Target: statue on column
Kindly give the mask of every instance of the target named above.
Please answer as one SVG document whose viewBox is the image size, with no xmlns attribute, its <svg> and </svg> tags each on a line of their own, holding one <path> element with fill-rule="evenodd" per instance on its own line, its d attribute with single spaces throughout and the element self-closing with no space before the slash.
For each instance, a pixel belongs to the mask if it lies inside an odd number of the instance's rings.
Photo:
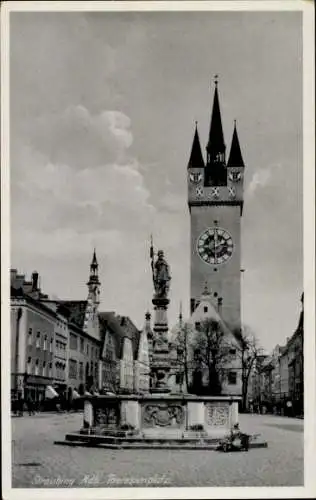
<svg viewBox="0 0 316 500">
<path fill-rule="evenodd" d="M 154 252 L 152 240 L 151 241 L 151 246 L 150 250 L 152 273 L 154 287 L 156 298 L 167 298 L 168 293 L 169 291 L 171 278 L 169 266 L 164 257 L 164 253 L 162 250 L 158 250 L 156 262 L 154 256 Z"/>
</svg>

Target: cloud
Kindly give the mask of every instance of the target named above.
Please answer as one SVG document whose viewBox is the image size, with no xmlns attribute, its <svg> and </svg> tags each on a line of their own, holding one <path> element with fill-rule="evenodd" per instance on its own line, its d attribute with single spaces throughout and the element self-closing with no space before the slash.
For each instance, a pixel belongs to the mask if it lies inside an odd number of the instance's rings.
<svg viewBox="0 0 316 500">
<path fill-rule="evenodd" d="M 246 196 L 252 196 L 257 190 L 267 186 L 274 175 L 282 166 L 280 163 L 272 165 L 268 167 L 256 170 L 252 177 L 246 190 Z"/>
<path fill-rule="evenodd" d="M 76 229 L 68 228 L 62 228 L 44 232 L 35 228 L 30 231 L 28 227 L 20 228 L 19 234 L 14 233 L 12 240 L 15 252 L 21 252 L 31 250 L 35 255 L 48 256 L 53 255 L 54 259 L 74 257 L 80 253 L 80 249 L 87 249 L 92 247 L 93 241 L 97 241 L 100 248 L 106 248 L 107 254 L 114 255 L 120 249 L 123 242 L 122 235 L 119 230 L 110 230 L 94 231 L 93 235 L 88 233 L 84 234 L 77 233 Z"/>
<path fill-rule="evenodd" d="M 125 245 L 130 233 L 137 237 L 155 212 L 155 208 L 149 201 L 150 193 L 145 183 L 138 160 L 126 154 L 133 140 L 130 118 L 121 112 L 104 110 L 95 116 L 82 106 L 68 107 L 61 115 L 43 116 L 37 119 L 32 125 L 28 141 L 21 137 L 12 143 L 11 209 L 14 254 L 18 255 L 22 252 L 29 252 L 35 255 L 77 255 L 87 251 L 96 241 L 110 254 L 115 255 Z"/>
<path fill-rule="evenodd" d="M 187 204 L 186 205 L 186 200 L 182 193 L 168 192 L 162 197 L 160 201 L 160 205 L 161 209 L 169 212 L 179 213 L 183 212 L 186 208 Z"/>
<path fill-rule="evenodd" d="M 52 164 L 67 165 L 76 169 L 87 169 L 108 163 L 124 161 L 128 149 L 133 141 L 130 118 L 120 111 L 104 110 L 97 114 L 91 114 L 84 106 L 70 106 L 61 113 L 49 115 L 43 115 L 31 121 L 28 128 L 28 140 L 32 148 L 40 153 L 47 155 Z"/>
</svg>

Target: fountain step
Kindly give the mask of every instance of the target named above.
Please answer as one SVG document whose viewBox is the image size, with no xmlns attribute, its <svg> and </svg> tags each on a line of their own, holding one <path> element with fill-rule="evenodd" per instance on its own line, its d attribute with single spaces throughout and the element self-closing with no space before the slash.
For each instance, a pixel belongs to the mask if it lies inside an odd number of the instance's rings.
<svg viewBox="0 0 316 500">
<path fill-rule="evenodd" d="M 152 438 L 136 436 L 132 437 L 117 437 L 94 435 L 85 435 L 78 433 L 73 433 L 71 434 L 67 434 L 64 441 L 55 441 L 55 444 L 73 446 L 100 447 L 112 449 L 197 449 L 204 449 L 215 450 L 220 440 L 220 439 L 207 437 L 203 438 L 180 438 L 182 439 L 168 437 L 164 438 L 152 437 Z M 263 441 L 254 441 L 249 443 L 249 448 L 267 448 L 267 443 Z"/>
<path fill-rule="evenodd" d="M 167 436 L 151 435 L 143 436 L 139 435 L 129 436 L 124 436 L 113 434 L 114 435 L 92 434 L 72 433 L 66 435 L 66 440 L 73 441 L 80 441 L 85 442 L 89 441 L 109 443 L 115 444 L 119 444 L 123 442 L 136 443 L 134 442 L 157 443 L 164 443 L 177 442 L 185 443 L 200 442 L 202 438 L 203 440 L 209 443 L 218 443 L 221 438 L 207 437 L 194 436 L 188 437 L 183 437 L 178 434 L 168 434 Z"/>
</svg>

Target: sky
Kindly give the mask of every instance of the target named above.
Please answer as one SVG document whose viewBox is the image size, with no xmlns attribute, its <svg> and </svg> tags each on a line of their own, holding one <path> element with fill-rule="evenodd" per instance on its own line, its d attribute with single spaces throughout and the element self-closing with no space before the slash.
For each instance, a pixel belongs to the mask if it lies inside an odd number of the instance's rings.
<svg viewBox="0 0 316 500">
<path fill-rule="evenodd" d="M 11 266 L 29 277 L 34 270 L 39 271 L 43 291 L 53 297 L 85 300 L 92 252 L 96 248 L 102 286 L 100 309 L 130 316 L 139 328 L 143 325 L 146 309 L 151 310 L 152 286 L 148 244 L 152 232 L 155 247 L 163 249 L 172 273 L 169 314 L 170 328 L 176 322 L 181 300 L 185 317 L 189 314 L 190 250 L 186 173 L 196 119 L 204 152 L 206 144 L 213 96 L 211 82 L 215 74 L 219 75 L 219 94 L 225 140 L 229 151 L 235 118 L 245 165 L 245 199 L 242 228 L 242 316 L 244 324 L 252 330 L 264 348 L 270 350 L 277 344 L 283 345 L 297 327 L 303 283 L 302 164 L 302 64 L 301 15 L 297 12 L 161 12 L 88 13 L 21 12 L 10 14 L 10 143 L 11 207 Z"/>
</svg>

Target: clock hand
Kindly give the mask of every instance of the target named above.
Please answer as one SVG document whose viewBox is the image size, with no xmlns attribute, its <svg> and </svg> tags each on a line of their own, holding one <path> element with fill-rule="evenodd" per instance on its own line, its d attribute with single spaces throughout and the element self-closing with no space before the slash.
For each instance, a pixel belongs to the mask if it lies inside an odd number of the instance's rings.
<svg viewBox="0 0 316 500">
<path fill-rule="evenodd" d="M 225 246 L 225 240 L 222 238 L 217 244 L 216 246 L 215 244 L 216 248 L 222 248 L 223 246 L 224 244 Z"/>
<path fill-rule="evenodd" d="M 215 244 L 214 249 L 214 257 L 215 261 L 217 259 L 217 255 L 216 252 L 218 244 L 218 239 L 217 230 L 215 227 L 214 232 L 214 240 Z"/>
</svg>

